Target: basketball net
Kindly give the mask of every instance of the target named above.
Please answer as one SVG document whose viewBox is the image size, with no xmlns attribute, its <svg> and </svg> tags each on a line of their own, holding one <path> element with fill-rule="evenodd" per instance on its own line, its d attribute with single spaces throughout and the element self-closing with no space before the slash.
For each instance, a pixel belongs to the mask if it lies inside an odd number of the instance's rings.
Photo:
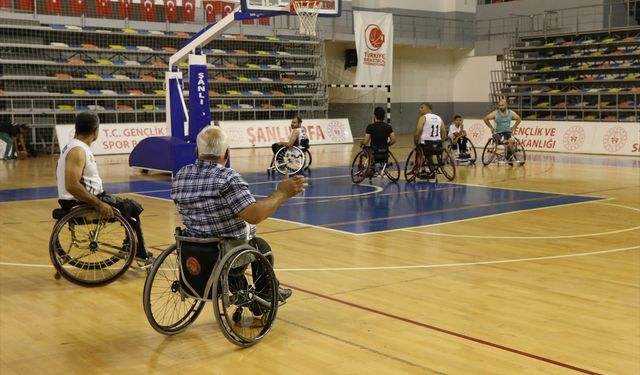
<svg viewBox="0 0 640 375">
<path fill-rule="evenodd" d="M 321 1 L 293 0 L 291 3 L 291 11 L 296 13 L 299 18 L 299 33 L 310 36 L 316 36 L 316 28 L 319 11 L 321 5 Z"/>
</svg>

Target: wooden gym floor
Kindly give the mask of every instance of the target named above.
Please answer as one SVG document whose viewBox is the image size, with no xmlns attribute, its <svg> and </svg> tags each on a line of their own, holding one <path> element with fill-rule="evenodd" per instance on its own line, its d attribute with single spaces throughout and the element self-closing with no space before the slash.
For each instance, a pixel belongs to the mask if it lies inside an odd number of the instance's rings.
<svg viewBox="0 0 640 375">
<path fill-rule="evenodd" d="M 259 235 L 269 241 L 276 254 L 276 271 L 281 282 L 295 291 L 291 299 L 279 312 L 273 330 L 262 342 L 248 349 L 239 349 L 225 340 L 215 323 L 211 303 L 186 332 L 166 338 L 149 327 L 142 309 L 142 295 L 145 273 L 132 269 L 109 286 L 87 289 L 54 278 L 47 243 L 53 223 L 49 212 L 57 206 L 53 193 L 57 155 L 0 163 L 0 223 L 4 231 L 0 244 L 0 374 L 147 373 L 355 374 L 640 374 L 640 157 L 579 156 L 529 153 L 526 166 L 460 166 L 455 184 L 399 181 L 397 185 L 377 179 L 356 188 L 351 184 L 347 168 L 358 149 L 353 145 L 314 146 L 310 190 L 278 211 L 278 219 L 269 219 L 258 226 Z M 180 224 L 174 204 L 152 191 L 135 190 L 145 181 L 168 186 L 167 175 L 153 173 L 145 175 L 128 167 L 125 156 L 98 156 L 99 170 L 106 183 L 145 205 L 142 219 L 146 240 L 156 254 L 172 242 L 173 229 Z M 268 149 L 232 150 L 232 166 L 246 175 L 257 195 L 266 195 L 274 188 L 264 171 L 271 157 Z M 410 151 L 408 137 L 392 150 L 402 163 Z M 544 205 L 522 206 L 514 203 L 543 199 Z M 325 221 L 327 207 L 341 207 L 343 211 L 329 209 L 335 223 Z M 389 227 L 369 225 L 382 222 Z"/>
</svg>

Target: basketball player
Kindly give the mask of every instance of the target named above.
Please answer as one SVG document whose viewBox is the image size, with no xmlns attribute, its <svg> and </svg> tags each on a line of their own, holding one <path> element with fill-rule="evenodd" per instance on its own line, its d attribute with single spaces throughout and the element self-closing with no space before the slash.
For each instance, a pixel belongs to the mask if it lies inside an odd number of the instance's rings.
<svg viewBox="0 0 640 375">
<path fill-rule="evenodd" d="M 274 156 L 281 148 L 286 147 L 296 146 L 304 148 L 309 148 L 309 141 L 306 134 L 305 129 L 301 125 L 303 120 L 298 116 L 292 117 L 291 124 L 292 132 L 288 142 L 277 142 L 272 145 L 272 149 Z"/>
<path fill-rule="evenodd" d="M 383 150 L 387 151 L 389 146 L 393 145 L 396 141 L 395 134 L 391 126 L 383 121 L 386 113 L 385 109 L 381 107 L 376 107 L 374 111 L 374 123 L 367 126 L 363 140 L 360 147 L 371 146 L 375 150 Z"/>
<path fill-rule="evenodd" d="M 91 144 L 98 139 L 99 131 L 99 117 L 93 112 L 83 112 L 77 115 L 75 123 L 75 136 L 62 150 L 57 166 L 57 184 L 59 203 L 62 208 L 69 210 L 73 207 L 84 203 L 92 206 L 103 216 L 113 216 L 113 207 L 118 209 L 131 225 L 135 232 L 138 242 L 136 257 L 145 268 L 151 265 L 153 261 L 153 257 L 146 249 L 139 216 L 143 209 L 141 205 L 135 201 L 106 194 L 103 188 L 101 179 L 99 175 L 95 158 L 90 149 Z"/>
<path fill-rule="evenodd" d="M 446 132 L 444 123 L 440 116 L 432 113 L 432 106 L 428 103 L 422 103 L 419 107 L 420 116 L 417 123 L 416 132 L 414 136 L 414 144 L 422 146 L 430 172 L 426 175 L 418 176 L 421 178 L 431 179 L 435 177 L 435 166 L 433 162 L 433 157 L 443 151 L 443 142 L 446 138 Z"/>
<path fill-rule="evenodd" d="M 515 144 L 514 140 L 512 137 L 512 133 L 519 125 L 521 121 L 521 117 L 515 112 L 508 109 L 506 99 L 500 99 L 498 106 L 498 110 L 492 112 L 484 117 L 484 122 L 496 136 L 498 141 L 504 144 L 506 141 L 507 147 L 507 159 L 512 166 L 511 160 Z M 490 120 L 494 120 L 496 125 L 495 128 L 491 125 Z M 511 128 L 511 121 L 515 119 L 515 124 Z"/>
</svg>

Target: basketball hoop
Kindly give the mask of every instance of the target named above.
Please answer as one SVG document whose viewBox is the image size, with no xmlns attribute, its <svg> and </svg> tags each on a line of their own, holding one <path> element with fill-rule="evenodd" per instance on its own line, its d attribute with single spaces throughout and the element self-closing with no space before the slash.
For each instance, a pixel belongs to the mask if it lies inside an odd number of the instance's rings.
<svg viewBox="0 0 640 375">
<path fill-rule="evenodd" d="M 312 36 L 316 36 L 316 28 L 318 15 L 322 1 L 296 0 L 292 0 L 290 3 L 290 9 L 291 13 L 295 13 L 299 18 L 299 30 L 301 34 Z"/>
</svg>

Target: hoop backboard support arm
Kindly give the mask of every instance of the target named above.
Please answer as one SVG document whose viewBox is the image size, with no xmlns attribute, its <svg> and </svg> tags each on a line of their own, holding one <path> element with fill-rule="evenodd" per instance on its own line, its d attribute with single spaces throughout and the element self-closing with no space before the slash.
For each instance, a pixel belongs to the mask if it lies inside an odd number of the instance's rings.
<svg viewBox="0 0 640 375">
<path fill-rule="evenodd" d="M 194 162 L 196 157 L 195 148 L 195 138 L 200 130 L 211 123 L 206 56 L 201 54 L 200 47 L 204 46 L 231 26 L 239 13 L 240 8 L 238 7 L 217 23 L 209 25 L 191 38 L 175 53 L 169 58 L 169 71 L 165 73 L 166 97 L 166 105 L 167 137 L 147 137 L 136 145 L 129 158 L 129 165 L 147 170 L 156 170 L 175 173 L 183 166 Z M 182 74 L 177 68 L 177 64 L 189 56 L 189 75 L 190 79 L 189 102 L 187 107 L 182 93 L 183 87 Z M 258 18 L 254 13 L 248 17 Z"/>
</svg>

